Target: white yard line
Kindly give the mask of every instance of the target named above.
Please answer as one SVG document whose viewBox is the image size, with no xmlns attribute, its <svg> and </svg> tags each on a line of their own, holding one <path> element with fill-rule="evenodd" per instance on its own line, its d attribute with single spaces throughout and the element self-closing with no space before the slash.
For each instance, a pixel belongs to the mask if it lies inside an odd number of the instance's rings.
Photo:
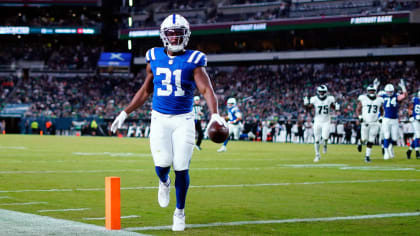
<svg viewBox="0 0 420 236">
<path fill-rule="evenodd" d="M 55 170 L 37 171 L 0 171 L 0 174 L 49 174 L 66 173 L 64 174 L 71 173 L 96 173 L 115 172 L 141 172 L 146 170 L 144 169 L 133 169 L 123 170 L 112 169 L 108 170 L 67 170 L 69 171 L 63 170 L 59 171 Z"/>
<path fill-rule="evenodd" d="M 0 146 L 0 149 L 10 149 L 19 150 L 23 150 L 27 148 L 23 146 Z"/>
<path fill-rule="evenodd" d="M 48 202 L 28 202 L 24 203 L 6 203 L 0 204 L 1 205 L 5 206 L 10 205 L 33 205 L 44 204 L 48 204 Z"/>
<path fill-rule="evenodd" d="M 226 188 L 249 187 L 254 187 L 277 186 L 302 185 L 310 185 L 333 184 L 342 184 L 365 183 L 372 183 L 395 182 L 420 182 L 420 179 L 384 179 L 380 180 L 354 180 L 332 181 L 306 182 L 297 182 L 271 183 L 249 184 L 242 184 L 220 185 L 198 185 L 200 186 L 191 185 L 190 188 Z M 31 192 L 62 192 L 67 191 L 65 192 L 78 191 L 104 191 L 104 188 L 77 188 L 75 189 L 41 189 L 19 190 L 0 190 L 0 193 L 8 193 Z M 121 187 L 120 190 L 134 190 L 153 189 L 157 189 L 157 186 L 140 186 L 138 187 Z"/>
<path fill-rule="evenodd" d="M 403 217 L 420 216 L 420 212 L 407 212 L 405 213 L 390 213 L 386 214 L 364 215 L 348 216 L 336 217 L 314 218 L 299 218 L 279 220 L 272 220 L 250 221 L 226 222 L 219 222 L 204 224 L 187 224 L 185 228 L 200 228 L 209 227 L 232 226 L 250 225 L 261 224 L 278 224 L 289 223 L 312 222 L 324 222 L 344 220 L 352 220 L 375 219 L 382 218 L 399 217 Z M 148 227 L 132 227 L 126 228 L 123 230 L 132 231 L 158 230 L 167 230 L 171 228 L 171 226 L 150 226 Z"/>
<path fill-rule="evenodd" d="M 127 216 L 122 216 L 119 218 L 123 219 L 134 218 L 138 218 L 141 216 L 134 215 L 131 215 Z M 83 218 L 83 220 L 105 220 L 105 217 L 98 217 L 96 218 Z"/>
<path fill-rule="evenodd" d="M 50 217 L 12 211 L 0 209 L 0 223 L 1 235 L 17 235 L 22 236 L 45 235 L 52 235 L 69 236 L 78 235 L 101 236 L 133 236 L 146 235 L 141 233 L 130 232 L 123 230 L 106 230 L 105 227 L 67 220 L 57 219 Z"/>
<path fill-rule="evenodd" d="M 0 196 L 0 199 L 7 199 L 11 197 L 8 196 Z"/>
<path fill-rule="evenodd" d="M 38 210 L 38 212 L 61 212 L 76 211 L 83 211 L 92 209 L 90 208 L 77 208 L 75 209 L 52 209 Z"/>
</svg>

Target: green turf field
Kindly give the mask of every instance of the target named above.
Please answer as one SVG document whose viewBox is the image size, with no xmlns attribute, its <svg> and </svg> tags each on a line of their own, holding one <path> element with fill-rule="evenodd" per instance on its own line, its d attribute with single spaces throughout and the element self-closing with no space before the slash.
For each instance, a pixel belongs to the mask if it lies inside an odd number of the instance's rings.
<svg viewBox="0 0 420 236">
<path fill-rule="evenodd" d="M 405 148 L 396 148 L 396 158 L 386 161 L 381 158 L 379 146 L 374 146 L 371 164 L 363 163 L 363 153 L 358 153 L 354 145 L 330 145 L 327 154 L 322 155 L 320 163 L 313 163 L 314 154 L 313 145 L 245 142 L 229 142 L 227 153 L 216 153 L 219 145 L 206 141 L 202 144 L 203 150 L 194 152 L 190 171 L 191 181 L 185 210 L 187 231 L 175 234 L 192 235 L 403 235 L 418 235 L 420 227 L 420 160 L 405 158 Z M 104 180 L 106 176 L 121 176 L 121 216 L 133 216 L 122 220 L 122 227 L 131 230 L 152 226 L 169 226 L 172 222 L 172 214 L 175 207 L 175 190 L 171 189 L 171 202 L 168 208 L 160 208 L 157 202 L 158 179 L 155 175 L 148 139 L 37 136 L 3 135 L 0 140 L 0 208 L 104 226 L 104 220 L 87 219 L 104 217 Z M 138 232 L 154 235 L 173 235 L 170 230 L 153 229 Z M 369 219 L 357 219 L 367 215 L 380 215 Z M 80 209 L 72 211 L 44 211 L 61 209 Z M 10 205 L 16 203 L 32 203 L 34 205 Z M 414 215 L 401 217 L 401 213 L 409 213 Z"/>
</svg>

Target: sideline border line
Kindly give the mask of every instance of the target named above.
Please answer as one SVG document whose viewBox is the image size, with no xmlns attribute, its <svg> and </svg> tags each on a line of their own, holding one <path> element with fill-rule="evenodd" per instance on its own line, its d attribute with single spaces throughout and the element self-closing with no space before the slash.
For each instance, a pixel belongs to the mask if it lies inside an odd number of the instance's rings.
<svg viewBox="0 0 420 236">
<path fill-rule="evenodd" d="M 406 212 L 402 213 L 388 213 L 384 214 L 364 215 L 337 217 L 312 218 L 298 218 L 279 220 L 271 220 L 249 221 L 227 222 L 219 222 L 204 224 L 187 224 L 185 228 L 201 228 L 208 227 L 231 226 L 236 226 L 258 224 L 277 224 L 290 223 L 313 222 L 324 222 L 344 220 L 354 220 L 373 219 L 384 218 L 397 217 L 401 217 L 420 216 L 420 212 Z M 171 229 L 171 226 L 149 226 L 147 227 L 132 227 L 124 228 L 124 230 L 131 231 L 161 230 L 166 230 Z"/>
</svg>

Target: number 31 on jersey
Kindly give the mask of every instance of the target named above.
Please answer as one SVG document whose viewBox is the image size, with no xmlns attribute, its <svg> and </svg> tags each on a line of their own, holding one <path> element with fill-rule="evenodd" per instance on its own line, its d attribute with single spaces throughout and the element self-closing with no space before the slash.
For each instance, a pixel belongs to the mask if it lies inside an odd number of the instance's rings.
<svg viewBox="0 0 420 236">
<path fill-rule="evenodd" d="M 181 76 L 182 70 L 180 69 L 174 70 L 173 72 L 168 68 L 157 67 L 156 70 L 156 75 L 162 75 L 162 73 L 165 77 L 165 79 L 161 81 L 162 83 L 162 88 L 158 88 L 157 91 L 157 95 L 160 96 L 169 96 L 173 93 L 173 89 L 174 84 L 175 86 L 174 96 L 184 96 L 186 92 L 182 89 L 181 82 Z M 174 76 L 174 78 L 175 84 L 172 83 L 172 76 Z"/>
</svg>

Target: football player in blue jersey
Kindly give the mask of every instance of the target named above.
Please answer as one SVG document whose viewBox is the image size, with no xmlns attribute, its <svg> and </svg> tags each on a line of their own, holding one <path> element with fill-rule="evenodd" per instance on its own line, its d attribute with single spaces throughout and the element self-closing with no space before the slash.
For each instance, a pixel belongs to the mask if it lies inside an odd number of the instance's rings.
<svg viewBox="0 0 420 236">
<path fill-rule="evenodd" d="M 116 132 L 130 113 L 144 104 L 153 93 L 152 104 L 150 141 L 150 147 L 152 154 L 156 173 L 159 178 L 158 202 L 161 207 L 167 207 L 169 203 L 171 181 L 169 175 L 171 165 L 175 173 L 176 207 L 173 217 L 172 231 L 183 231 L 185 227 L 185 216 L 184 211 L 187 192 L 189 185 L 189 167 L 195 143 L 195 131 L 193 107 L 194 90 L 196 86 L 205 99 L 211 114 L 211 119 L 209 123 L 216 122 L 222 125 L 226 122 L 219 116 L 217 100 L 208 75 L 205 69 L 207 62 L 206 55 L 199 51 L 185 49 L 191 33 L 188 21 L 180 15 L 174 13 L 165 18 L 160 27 L 160 36 L 165 47 L 156 47 L 148 50 L 145 57 L 147 62 L 145 82 L 134 96 L 130 103 L 116 118 L 111 127 L 112 132 Z"/>
<path fill-rule="evenodd" d="M 414 132 L 414 138 L 409 148 L 406 153 L 407 155 L 407 159 L 410 159 L 412 150 L 415 149 L 416 153 L 416 158 L 420 160 L 420 151 L 419 153 L 420 141 L 420 90 L 417 92 L 417 96 L 413 97 L 412 102 L 409 107 L 409 111 L 408 112 L 410 116 L 410 120 L 413 126 Z"/>
<path fill-rule="evenodd" d="M 384 159 L 386 160 L 394 157 L 394 153 L 393 146 L 395 145 L 398 138 L 398 131 L 399 127 L 398 122 L 398 118 L 399 102 L 403 101 L 407 96 L 407 92 L 404 80 L 402 78 L 398 84 L 401 89 L 403 93 L 401 94 L 395 93 L 393 84 L 387 84 L 384 89 L 384 91 L 379 95 L 384 99 L 383 106 L 384 112 L 381 129 L 383 130 L 384 140 Z"/>
<path fill-rule="evenodd" d="M 229 133 L 229 137 L 233 134 L 234 138 L 234 140 L 238 140 L 240 135 L 241 128 L 242 128 L 241 124 L 242 118 L 242 114 L 239 109 L 235 98 L 230 98 L 227 100 L 228 116 L 229 120 L 228 121 Z M 230 138 L 228 138 L 223 144 L 222 147 L 217 150 L 217 152 L 226 152 L 227 150 L 227 144 Z"/>
</svg>

